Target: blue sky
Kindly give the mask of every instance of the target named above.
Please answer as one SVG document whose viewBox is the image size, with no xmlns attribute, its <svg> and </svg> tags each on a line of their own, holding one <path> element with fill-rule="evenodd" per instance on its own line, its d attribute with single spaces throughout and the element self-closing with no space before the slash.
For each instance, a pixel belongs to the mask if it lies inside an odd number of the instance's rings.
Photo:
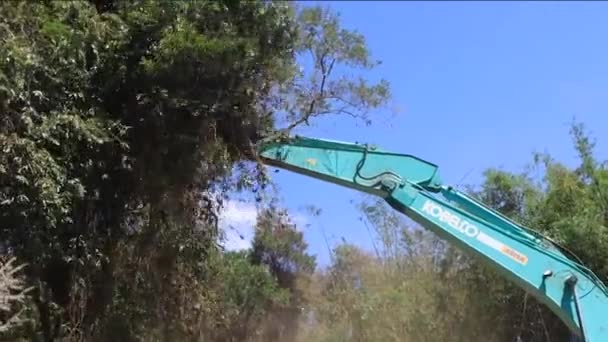
<svg viewBox="0 0 608 342">
<path fill-rule="evenodd" d="M 371 127 L 358 127 L 347 120 L 325 120 L 300 132 L 309 136 L 339 140 L 375 143 L 386 149 L 415 155 L 439 165 L 445 183 L 456 185 L 466 176 L 464 183 L 479 183 L 483 169 L 491 167 L 519 171 L 529 162 L 534 151 L 547 151 L 564 163 L 571 164 L 577 160 L 567 131 L 573 116 L 586 124 L 597 141 L 598 157 L 608 158 L 608 2 L 353 2 L 339 1 L 325 4 L 340 12 L 343 26 L 356 30 L 365 36 L 373 56 L 383 62 L 370 76 L 386 78 L 391 84 L 393 100 L 403 110 L 395 117 L 384 116 Z M 370 235 L 360 222 L 352 200 L 360 200 L 360 194 L 348 189 L 284 171 L 272 175 L 280 187 L 283 201 L 295 214 L 299 222 L 308 222 L 311 226 L 304 229 L 310 252 L 317 255 L 319 264 L 327 264 L 329 256 L 322 231 L 332 245 L 345 240 L 370 249 Z M 254 214 L 243 204 L 232 208 L 243 227 L 254 220 Z M 301 208 L 311 203 L 323 209 L 321 217 L 309 218 Z M 240 233 L 251 236 L 245 227 Z"/>
</svg>

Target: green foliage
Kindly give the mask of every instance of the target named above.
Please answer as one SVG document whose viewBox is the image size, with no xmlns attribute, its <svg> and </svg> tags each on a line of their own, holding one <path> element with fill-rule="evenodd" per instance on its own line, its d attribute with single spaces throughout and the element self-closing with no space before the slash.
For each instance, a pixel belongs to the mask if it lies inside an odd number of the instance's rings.
<svg viewBox="0 0 608 342">
<path fill-rule="evenodd" d="M 290 219 L 286 210 L 272 205 L 262 212 L 259 217 L 256 228 L 256 234 L 253 243 L 253 250 L 252 259 L 254 263 L 267 264 L 275 274 L 284 273 L 288 274 L 307 273 L 314 271 L 315 265 L 314 259 L 306 254 L 307 245 L 304 241 L 302 232 L 298 230 L 295 224 Z M 290 283 L 286 280 L 284 286 L 289 287 Z"/>
<path fill-rule="evenodd" d="M 256 232 L 252 246 L 251 262 L 256 265 L 265 265 L 276 280 L 278 286 L 289 293 L 288 302 L 273 306 L 270 319 L 274 324 L 268 327 L 264 335 L 265 340 L 293 341 L 298 331 L 299 318 L 307 303 L 306 292 L 310 284 L 310 277 L 315 269 L 315 257 L 306 253 L 307 246 L 302 233 L 291 220 L 286 210 L 279 208 L 275 203 L 271 203 L 268 207 L 260 213 L 256 227 Z"/>
<path fill-rule="evenodd" d="M 220 257 L 214 268 L 218 272 L 213 275 L 213 292 L 216 297 L 215 308 L 208 313 L 214 317 L 212 324 L 208 324 L 209 338 L 214 341 L 253 341 L 264 340 L 263 338 L 267 324 L 269 324 L 268 315 L 274 308 L 289 303 L 289 292 L 279 287 L 274 277 L 264 265 L 251 264 L 249 252 L 229 252 Z"/>
<path fill-rule="evenodd" d="M 296 128 L 306 118 L 319 115 L 318 102 L 335 94 L 354 102 L 359 112 L 384 104 L 389 94 L 386 83 L 375 85 L 344 77 L 330 84 L 326 63 L 368 68 L 368 52 L 360 36 L 342 29 L 333 15 L 314 19 L 315 8 L 297 8 L 286 2 L 112 0 L 108 1 L 19 1 L 0 3 L 0 208 L 0 239 L 4 251 L 29 265 L 25 270 L 28 284 L 35 285 L 28 314 L 31 322 L 21 335 L 44 341 L 117 339 L 122 341 L 193 340 L 201 338 L 233 340 L 237 335 L 256 331 L 260 313 L 280 305 L 284 286 L 242 255 L 223 255 L 216 245 L 218 215 L 232 190 L 260 192 L 268 182 L 259 165 L 252 165 L 251 145 L 257 138 Z M 299 73 L 299 58 L 307 51 L 317 51 L 323 61 L 305 73 Z M 286 246 L 269 244 L 264 253 L 287 253 Z M 341 108 L 322 105 L 323 114 L 342 114 Z M 311 41 L 310 29 L 325 33 Z M 312 76 L 321 70 L 326 86 Z M 287 111 L 292 114 L 289 121 L 278 123 Z M 307 271 L 314 267 L 310 259 L 302 264 Z M 238 279 L 251 279 L 250 288 Z"/>
<path fill-rule="evenodd" d="M 389 82 L 383 79 L 375 83 L 371 83 L 362 76 L 352 78 L 352 71 L 373 69 L 380 63 L 372 59 L 364 37 L 356 31 L 350 31 L 340 27 L 339 15 L 323 7 L 303 8 L 298 14 L 298 43 L 295 49 L 304 61 L 303 66 L 312 71 L 301 69 L 296 73 L 297 77 L 278 90 L 282 100 L 279 107 L 282 114 L 280 122 L 283 126 L 281 133 L 291 130 L 301 124 L 309 125 L 312 118 L 338 114 L 361 120 L 369 126 L 373 121 L 369 114 L 370 110 L 376 110 L 385 105 L 391 95 Z"/>
<path fill-rule="evenodd" d="M 341 341 L 345 340 L 366 341 L 446 341 L 459 340 L 459 335 L 471 338 L 459 327 L 464 317 L 464 294 L 457 290 L 458 285 L 450 281 L 444 281 L 427 255 L 422 255 L 411 258 L 403 258 L 401 264 L 371 255 L 354 246 L 344 244 L 335 248 L 334 260 L 328 271 L 322 277 L 315 308 L 316 325 L 311 325 L 313 340 L 324 341 Z M 422 239 L 418 243 L 431 247 Z M 432 249 L 428 248 L 424 252 L 431 253 Z"/>
<path fill-rule="evenodd" d="M 495 170 L 490 173 L 480 193 L 480 197 L 496 208 L 501 208 L 504 213 L 526 223 L 530 227 L 547 235 L 579 256 L 585 264 L 589 265 L 604 281 L 608 280 L 605 264 L 608 254 L 604 254 L 608 233 L 608 222 L 606 212 L 608 205 L 606 176 L 607 174 L 606 163 L 598 161 L 594 156 L 593 143 L 581 123 L 573 123 L 571 132 L 575 149 L 578 153 L 580 165 L 573 169 L 556 161 L 549 155 L 535 155 L 532 171 L 519 175 L 515 175 Z M 529 175 L 537 170 L 544 171 L 544 176 L 536 181 Z M 500 204 L 493 199 L 503 196 Z"/>
</svg>

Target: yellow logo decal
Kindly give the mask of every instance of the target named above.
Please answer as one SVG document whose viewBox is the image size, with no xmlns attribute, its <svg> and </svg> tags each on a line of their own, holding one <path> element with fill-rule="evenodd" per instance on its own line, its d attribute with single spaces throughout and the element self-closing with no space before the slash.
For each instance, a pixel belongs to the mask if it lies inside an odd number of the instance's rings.
<svg viewBox="0 0 608 342">
<path fill-rule="evenodd" d="M 305 162 L 311 166 L 316 166 L 317 160 L 313 158 L 308 158 Z"/>
<path fill-rule="evenodd" d="M 526 265 L 528 261 L 528 258 L 524 255 L 518 252 L 513 249 L 506 246 L 501 247 L 501 252 L 506 255 L 510 257 L 516 261 L 524 265 Z"/>
</svg>

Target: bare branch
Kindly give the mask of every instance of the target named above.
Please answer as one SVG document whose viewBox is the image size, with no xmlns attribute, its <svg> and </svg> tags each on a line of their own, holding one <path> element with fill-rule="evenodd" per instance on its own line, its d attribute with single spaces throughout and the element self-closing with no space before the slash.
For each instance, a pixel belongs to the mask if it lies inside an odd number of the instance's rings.
<svg viewBox="0 0 608 342">
<path fill-rule="evenodd" d="M 27 322 L 22 316 L 25 309 L 24 305 L 27 293 L 33 288 L 25 288 L 25 280 L 21 277 L 17 276 L 17 272 L 21 271 L 26 266 L 23 264 L 18 266 L 14 266 L 15 258 L 11 258 L 0 267 L 0 311 L 8 314 L 8 318 L 0 321 L 0 333 L 5 333 Z M 19 306 L 20 309 L 16 310 Z"/>
</svg>

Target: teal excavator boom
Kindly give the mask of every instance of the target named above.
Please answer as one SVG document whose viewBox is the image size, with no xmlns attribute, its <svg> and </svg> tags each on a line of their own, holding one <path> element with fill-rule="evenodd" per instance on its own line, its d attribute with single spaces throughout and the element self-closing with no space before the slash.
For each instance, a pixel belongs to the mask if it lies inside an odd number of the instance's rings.
<svg viewBox="0 0 608 342">
<path fill-rule="evenodd" d="M 473 198 L 449 186 L 443 185 L 436 165 L 411 155 L 392 153 L 365 145 L 296 136 L 277 140 L 261 141 L 258 145 L 258 155 L 265 164 L 368 193 L 381 197 L 392 207 L 453 244 L 478 256 L 548 307 L 561 319 L 572 332 L 573 339 L 585 342 L 608 342 L 608 289 L 596 275 L 561 247 L 534 231 L 516 223 Z"/>
</svg>

